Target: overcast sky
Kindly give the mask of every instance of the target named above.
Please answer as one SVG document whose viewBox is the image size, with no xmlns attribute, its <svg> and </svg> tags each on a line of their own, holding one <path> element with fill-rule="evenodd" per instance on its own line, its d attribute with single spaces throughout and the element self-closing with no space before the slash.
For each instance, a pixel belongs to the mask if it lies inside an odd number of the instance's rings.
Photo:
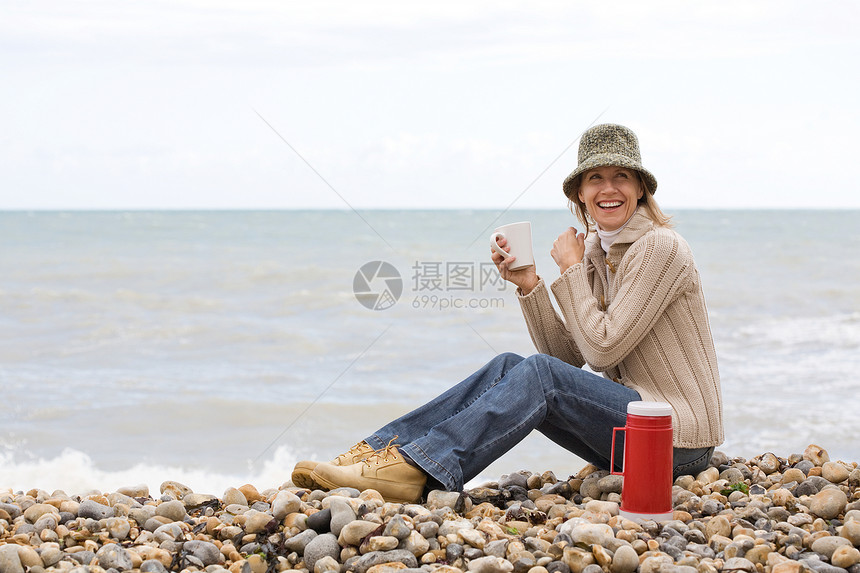
<svg viewBox="0 0 860 573">
<path fill-rule="evenodd" d="M 657 198 L 664 207 L 860 207 L 860 186 L 854 173 L 860 151 L 858 2 L 766 1 L 679 2 L 670 0 L 578 1 L 264 1 L 174 0 L 149 2 L 0 0 L 0 209 L 63 208 L 506 207 L 564 207 L 561 182 L 576 165 L 576 137 L 594 121 L 627 124 L 639 134 L 644 164 L 659 179 Z"/>
</svg>

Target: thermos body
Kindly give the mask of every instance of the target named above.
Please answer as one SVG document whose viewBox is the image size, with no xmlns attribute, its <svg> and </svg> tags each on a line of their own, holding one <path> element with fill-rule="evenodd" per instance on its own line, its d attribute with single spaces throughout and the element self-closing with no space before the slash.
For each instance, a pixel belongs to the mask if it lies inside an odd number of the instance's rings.
<svg viewBox="0 0 860 573">
<path fill-rule="evenodd" d="M 614 471 L 616 431 L 624 431 L 623 472 L 611 472 L 623 476 L 621 512 L 624 517 L 664 521 L 672 519 L 673 448 L 672 431 L 672 408 L 668 403 L 660 402 L 636 401 L 628 404 L 626 425 L 621 428 L 614 428 L 611 461 Z"/>
</svg>

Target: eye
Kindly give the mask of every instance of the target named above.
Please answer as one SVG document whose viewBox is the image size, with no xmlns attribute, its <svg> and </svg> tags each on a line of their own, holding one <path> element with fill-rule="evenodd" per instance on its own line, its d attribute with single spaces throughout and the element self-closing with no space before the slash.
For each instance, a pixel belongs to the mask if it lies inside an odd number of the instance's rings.
<svg viewBox="0 0 860 573">
<path fill-rule="evenodd" d="M 593 173 L 588 176 L 588 179 L 592 180 L 601 178 L 600 174 L 596 173 Z"/>
<path fill-rule="evenodd" d="M 626 172 L 620 172 L 616 175 L 619 177 L 626 178 L 624 179 L 629 178 L 629 176 Z"/>
</svg>

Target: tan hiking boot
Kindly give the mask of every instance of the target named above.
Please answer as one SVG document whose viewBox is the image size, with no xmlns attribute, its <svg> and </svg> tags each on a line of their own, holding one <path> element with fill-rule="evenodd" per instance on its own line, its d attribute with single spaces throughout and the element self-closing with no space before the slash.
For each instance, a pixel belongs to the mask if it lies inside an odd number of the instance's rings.
<svg viewBox="0 0 860 573">
<path fill-rule="evenodd" d="M 360 490 L 373 489 L 379 492 L 386 501 L 397 503 L 413 503 L 420 499 L 427 480 L 426 474 L 420 469 L 408 463 L 400 453 L 396 445 L 389 444 L 386 448 L 378 450 L 363 460 L 350 465 L 337 465 L 330 463 L 319 463 L 312 473 L 312 479 L 325 489 L 333 489 L 341 487 L 350 487 Z"/>
<path fill-rule="evenodd" d="M 312 479 L 311 474 L 320 462 L 312 461 L 301 461 L 296 464 L 291 477 L 293 484 L 298 487 L 311 489 L 315 489 L 320 486 Z M 346 452 L 338 456 L 329 463 L 337 466 L 344 465 L 349 465 L 362 460 L 374 453 L 374 449 L 363 440 L 356 444 Z"/>
</svg>

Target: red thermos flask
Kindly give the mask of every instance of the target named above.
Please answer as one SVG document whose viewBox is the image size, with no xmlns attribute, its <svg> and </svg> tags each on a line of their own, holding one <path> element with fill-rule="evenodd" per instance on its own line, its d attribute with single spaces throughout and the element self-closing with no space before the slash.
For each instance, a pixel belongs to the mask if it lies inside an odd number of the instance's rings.
<svg viewBox="0 0 860 573">
<path fill-rule="evenodd" d="M 672 501 L 673 468 L 672 407 L 666 402 L 635 401 L 628 404 L 626 426 L 613 428 L 613 441 L 611 451 L 612 475 L 623 475 L 621 515 L 625 517 L 659 521 L 671 520 L 673 515 Z M 619 430 L 625 432 L 622 473 L 614 471 L 614 459 L 616 434 Z"/>
</svg>

